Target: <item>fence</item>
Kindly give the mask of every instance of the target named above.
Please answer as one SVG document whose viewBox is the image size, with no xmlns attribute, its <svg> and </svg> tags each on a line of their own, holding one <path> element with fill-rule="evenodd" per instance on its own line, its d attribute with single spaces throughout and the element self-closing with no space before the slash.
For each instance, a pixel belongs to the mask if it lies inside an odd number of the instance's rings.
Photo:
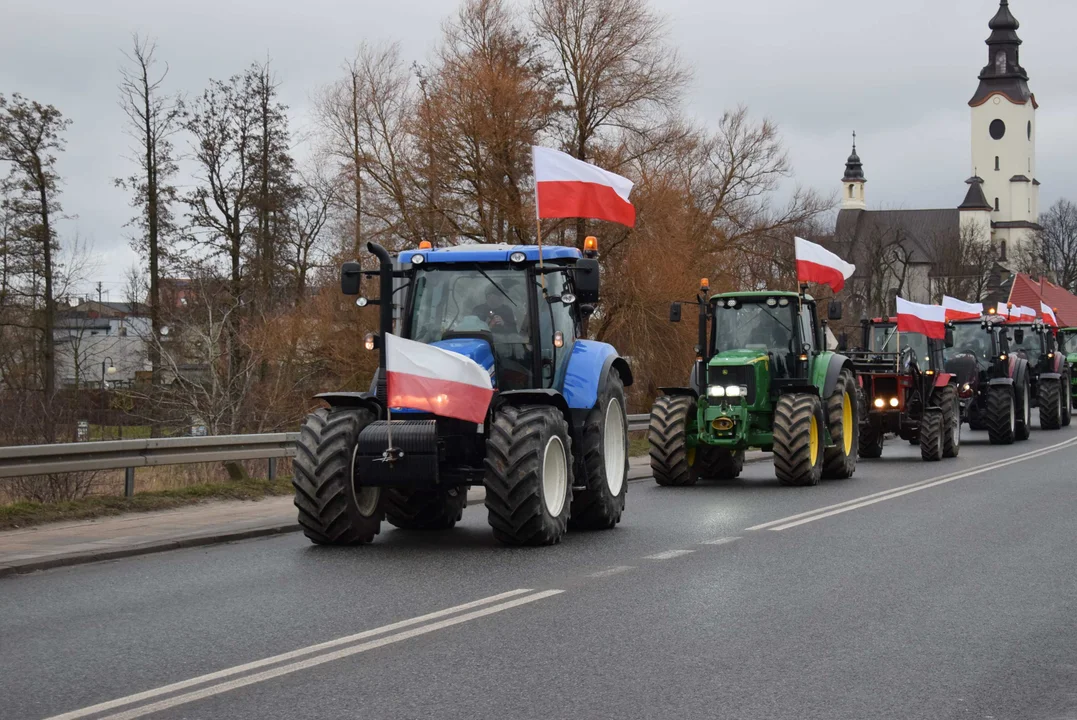
<svg viewBox="0 0 1077 720">
<path fill-rule="evenodd" d="M 268 478 L 276 479 L 276 459 L 294 456 L 298 433 L 257 434 L 202 437 L 165 438 L 23 446 L 0 447 L 0 479 L 18 477 L 90 471 L 125 469 L 125 494 L 128 498 L 134 494 L 134 476 L 136 468 L 157 466 L 264 459 L 268 460 Z M 630 432 L 646 431 L 649 415 L 628 415 Z"/>
</svg>

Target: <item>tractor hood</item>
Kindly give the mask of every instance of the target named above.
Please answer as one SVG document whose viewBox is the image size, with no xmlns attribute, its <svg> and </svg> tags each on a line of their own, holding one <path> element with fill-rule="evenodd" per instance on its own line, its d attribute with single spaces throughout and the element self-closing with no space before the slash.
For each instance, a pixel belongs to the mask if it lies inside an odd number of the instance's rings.
<svg viewBox="0 0 1077 720">
<path fill-rule="evenodd" d="M 955 356 L 945 363 L 945 371 L 954 374 L 959 384 L 969 383 L 975 385 L 979 375 L 979 366 L 974 355 L 966 353 L 955 355 Z"/>
<path fill-rule="evenodd" d="M 495 361 L 493 352 L 489 343 L 485 340 L 477 338 L 455 338 L 430 343 L 430 345 L 465 357 L 472 360 L 489 372 L 493 384 L 496 389 Z"/>
<path fill-rule="evenodd" d="M 712 366 L 726 367 L 746 365 L 769 360 L 767 351 L 763 350 L 745 349 L 736 349 L 721 352 L 712 357 L 709 363 Z"/>
</svg>

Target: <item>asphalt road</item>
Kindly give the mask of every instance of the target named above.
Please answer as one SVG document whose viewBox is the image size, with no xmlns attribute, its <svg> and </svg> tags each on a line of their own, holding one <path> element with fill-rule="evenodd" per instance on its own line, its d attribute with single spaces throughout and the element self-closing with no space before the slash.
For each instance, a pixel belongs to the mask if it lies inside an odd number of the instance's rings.
<svg viewBox="0 0 1077 720">
<path fill-rule="evenodd" d="M 889 443 L 883 460 L 862 462 L 854 478 L 802 489 L 779 488 L 767 463 L 750 464 L 739 482 L 667 490 L 647 481 L 630 485 L 626 518 L 614 532 L 572 533 L 556 548 L 509 549 L 493 542 L 482 506 L 469 508 L 454 531 L 426 535 L 386 529 L 372 546 L 344 549 L 312 547 L 298 533 L 0 579 L 0 717 L 319 718 L 903 718 L 1077 719 L 1077 427 L 1057 432 L 1034 432 L 1031 440 L 1011 447 L 990 447 L 984 434 L 967 432 L 960 459 L 928 464 L 906 443 Z"/>
</svg>

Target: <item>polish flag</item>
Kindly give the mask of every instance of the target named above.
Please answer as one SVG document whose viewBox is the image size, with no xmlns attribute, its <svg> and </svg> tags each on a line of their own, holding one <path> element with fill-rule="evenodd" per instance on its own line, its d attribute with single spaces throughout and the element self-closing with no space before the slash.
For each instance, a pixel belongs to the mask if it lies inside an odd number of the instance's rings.
<svg viewBox="0 0 1077 720">
<path fill-rule="evenodd" d="M 583 218 L 604 220 L 634 227 L 636 216 L 635 209 L 629 201 L 629 196 L 633 186 L 632 181 L 561 152 L 547 148 L 532 146 L 538 218 Z"/>
<path fill-rule="evenodd" d="M 896 297 L 897 307 L 897 328 L 899 332 L 911 332 L 920 333 L 930 338 L 941 340 L 946 337 L 946 310 L 943 306 L 914 303 Z"/>
<path fill-rule="evenodd" d="M 1036 319 L 1037 315 L 1036 311 L 1032 308 L 1025 306 L 1012 305 L 1014 306 L 1007 308 L 1008 315 L 1005 316 L 1008 322 L 1014 324 L 1018 324 L 1031 323 Z M 1000 313 L 1002 309 L 1000 306 Z"/>
<path fill-rule="evenodd" d="M 433 346 L 402 338 L 392 334 L 385 334 L 388 407 L 408 408 L 477 423 L 483 423 L 493 395 L 490 373 L 476 362 L 461 355 Z"/>
<path fill-rule="evenodd" d="M 1005 319 L 1010 320 L 1011 316 L 1011 312 L 1009 308 L 1006 303 L 998 302 L 996 309 L 996 315 Z M 1016 311 L 1016 308 L 1013 309 Z"/>
<path fill-rule="evenodd" d="M 1041 314 L 1047 326 L 1057 328 L 1059 325 L 1053 310 L 1047 305 L 1041 302 Z"/>
<path fill-rule="evenodd" d="M 855 272 L 855 265 L 848 263 L 838 256 L 819 245 L 800 238 L 795 237 L 795 250 L 798 280 L 804 283 L 810 282 L 829 285 L 835 293 L 840 292 L 844 286 L 845 282 Z"/>
<path fill-rule="evenodd" d="M 983 307 L 982 303 L 969 303 L 944 295 L 942 305 L 946 312 L 945 315 L 947 321 L 980 319 L 983 313 Z"/>
</svg>

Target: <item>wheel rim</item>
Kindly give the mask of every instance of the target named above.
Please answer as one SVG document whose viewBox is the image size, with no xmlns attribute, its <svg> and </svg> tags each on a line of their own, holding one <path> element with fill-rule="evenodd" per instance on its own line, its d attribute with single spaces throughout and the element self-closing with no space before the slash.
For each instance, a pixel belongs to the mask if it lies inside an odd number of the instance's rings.
<svg viewBox="0 0 1077 720">
<path fill-rule="evenodd" d="M 619 495 L 624 483 L 626 450 L 625 441 L 625 426 L 623 410 L 616 398 L 611 400 L 607 406 L 604 427 L 603 447 L 605 460 L 605 470 L 606 482 L 611 493 L 615 496 Z"/>
<path fill-rule="evenodd" d="M 811 465 L 814 466 L 816 465 L 819 453 L 819 439 L 818 424 L 816 418 L 812 415 L 810 422 L 809 452 Z"/>
<path fill-rule="evenodd" d="M 1029 399 L 1029 392 L 1027 386 L 1023 390 L 1023 411 L 1024 409 L 1023 415 L 1024 423 L 1027 428 L 1031 423 L 1031 409 Z"/>
<path fill-rule="evenodd" d="M 554 517 L 558 517 L 564 507 L 567 490 L 567 466 L 565 449 L 560 437 L 554 436 L 547 441 L 544 453 L 542 474 L 543 500 L 548 512 Z"/>
<path fill-rule="evenodd" d="M 853 433 L 853 416 L 852 403 L 847 393 L 843 395 L 842 422 L 842 433 L 844 448 L 844 452 L 846 456 L 852 454 L 854 436 Z"/>
<path fill-rule="evenodd" d="M 355 473 L 355 460 L 358 449 L 357 444 L 353 451 L 351 466 L 351 486 L 353 498 L 359 514 L 368 518 L 374 515 L 377 509 L 380 499 L 381 487 L 366 487 L 357 485 L 357 479 Z"/>
<path fill-rule="evenodd" d="M 952 434 L 952 444 L 955 449 L 960 446 L 961 436 L 961 429 L 960 408 L 956 402 L 953 411 L 953 418 L 951 430 Z"/>
<path fill-rule="evenodd" d="M 696 457 L 696 447 L 691 447 L 687 448 L 686 453 L 686 461 L 689 467 L 693 467 L 695 463 Z"/>
<path fill-rule="evenodd" d="M 1012 401 L 1009 410 L 1009 429 L 1011 433 L 1015 431 L 1015 409 L 1014 404 Z"/>
</svg>

